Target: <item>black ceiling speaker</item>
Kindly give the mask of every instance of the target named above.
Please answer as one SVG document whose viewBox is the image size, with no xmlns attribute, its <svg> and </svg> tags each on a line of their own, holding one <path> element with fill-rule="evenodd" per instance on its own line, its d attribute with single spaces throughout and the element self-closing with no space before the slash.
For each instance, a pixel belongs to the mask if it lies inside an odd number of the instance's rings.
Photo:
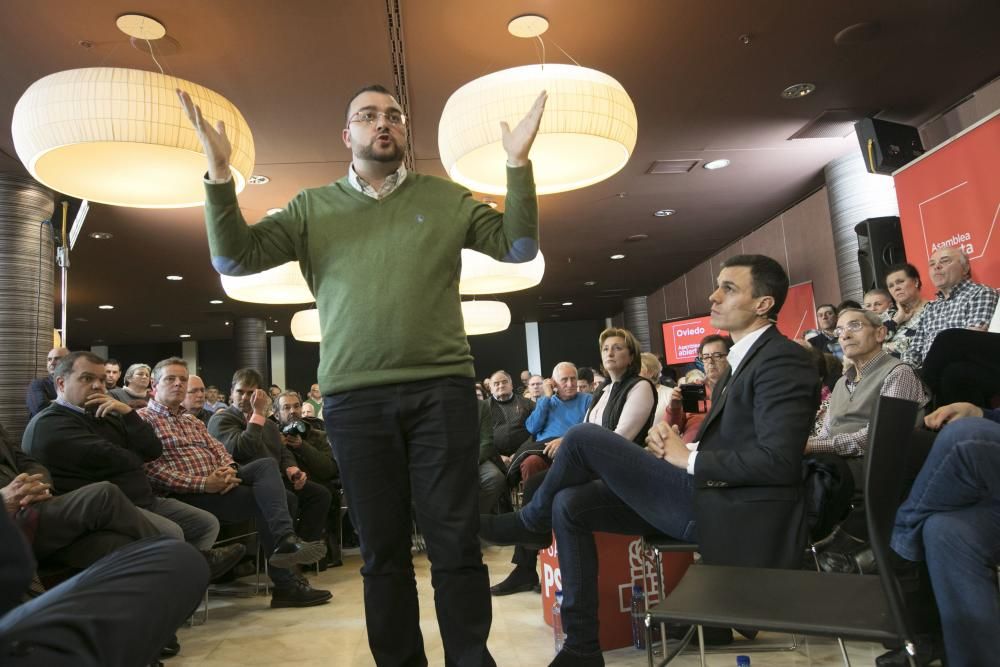
<svg viewBox="0 0 1000 667">
<path fill-rule="evenodd" d="M 924 153 L 918 130 L 912 126 L 871 118 L 865 118 L 854 125 L 867 169 L 871 173 L 889 175 Z"/>
<path fill-rule="evenodd" d="M 861 273 L 863 293 L 875 288 L 886 288 L 887 269 L 894 264 L 905 262 L 906 258 L 899 216 L 888 216 L 868 219 L 856 225 L 855 229 L 858 239 L 858 257 Z"/>
</svg>

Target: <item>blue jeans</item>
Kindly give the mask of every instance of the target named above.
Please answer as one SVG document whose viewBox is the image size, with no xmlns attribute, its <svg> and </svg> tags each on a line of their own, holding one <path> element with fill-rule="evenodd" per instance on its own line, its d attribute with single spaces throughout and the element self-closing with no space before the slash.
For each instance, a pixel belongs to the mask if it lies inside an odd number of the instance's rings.
<svg viewBox="0 0 1000 667">
<path fill-rule="evenodd" d="M 532 499 L 521 511 L 521 519 L 529 529 L 539 532 L 553 529 L 557 539 L 563 590 L 562 621 L 566 635 L 565 648 L 581 656 L 599 653 L 597 576 L 598 564 L 594 531 L 633 535 L 662 533 L 681 540 L 695 540 L 693 512 L 693 479 L 685 471 L 657 458 L 646 450 L 608 430 L 594 424 L 582 424 L 573 427 L 566 433 L 552 465 Z"/>
<path fill-rule="evenodd" d="M 897 513 L 891 546 L 900 556 L 915 561 L 926 560 L 943 627 L 948 662 L 951 666 L 992 664 L 1000 653 L 1000 613 L 995 566 L 1000 560 L 1000 424 L 980 418 L 964 418 L 946 426 L 940 433 L 907 498 Z"/>
</svg>

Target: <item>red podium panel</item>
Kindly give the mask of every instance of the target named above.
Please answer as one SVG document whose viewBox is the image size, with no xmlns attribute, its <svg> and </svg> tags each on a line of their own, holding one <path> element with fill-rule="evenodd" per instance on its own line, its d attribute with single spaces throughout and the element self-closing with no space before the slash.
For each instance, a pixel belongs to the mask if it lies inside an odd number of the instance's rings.
<svg viewBox="0 0 1000 667">
<path fill-rule="evenodd" d="M 632 645 L 631 604 L 631 593 L 633 582 L 642 583 L 643 569 L 640 537 L 619 535 L 600 532 L 595 534 L 599 563 L 598 573 L 599 617 L 599 639 L 602 652 Z M 552 625 L 552 607 L 555 601 L 555 591 L 562 588 L 557 545 L 554 538 L 552 546 L 539 552 L 542 569 L 542 607 L 545 623 Z M 693 560 L 693 555 L 689 553 L 663 554 L 664 583 L 662 591 L 656 576 L 651 576 L 646 583 L 650 604 L 654 604 L 675 587 Z M 652 573 L 654 568 L 651 563 L 647 568 Z"/>
</svg>

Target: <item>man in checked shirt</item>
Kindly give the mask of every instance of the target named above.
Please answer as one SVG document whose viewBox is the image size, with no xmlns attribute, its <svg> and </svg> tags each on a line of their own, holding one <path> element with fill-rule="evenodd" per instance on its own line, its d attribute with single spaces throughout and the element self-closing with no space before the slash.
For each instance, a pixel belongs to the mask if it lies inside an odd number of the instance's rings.
<svg viewBox="0 0 1000 667">
<path fill-rule="evenodd" d="M 163 446 L 162 456 L 146 465 L 146 471 L 154 490 L 215 514 L 223 522 L 244 521 L 254 516 L 265 553 L 269 553 L 270 575 L 274 583 L 271 607 L 304 607 L 325 603 L 332 597 L 329 591 L 313 589 L 303 577 L 292 569 L 296 565 L 318 561 L 325 554 L 326 546 L 323 542 L 304 542 L 295 534 L 287 506 L 285 491 L 276 461 L 269 456 L 238 466 L 221 443 L 210 435 L 204 423 L 184 410 L 182 404 L 186 396 L 189 374 L 186 362 L 178 358 L 169 358 L 157 363 L 152 372 L 154 395 L 146 407 L 137 411 L 139 416 L 153 427 Z"/>
<path fill-rule="evenodd" d="M 851 366 L 837 382 L 833 390 L 823 425 L 817 435 L 809 438 L 806 447 L 806 453 L 833 453 L 845 458 L 853 474 L 856 490 L 863 489 L 864 458 L 869 422 L 878 399 L 882 395 L 914 401 L 921 406 L 915 426 L 922 424 L 923 408 L 927 401 L 921 384 L 912 367 L 883 351 L 882 347 L 887 331 L 879 315 L 860 309 L 845 309 L 840 313 L 834 332 Z"/>
</svg>

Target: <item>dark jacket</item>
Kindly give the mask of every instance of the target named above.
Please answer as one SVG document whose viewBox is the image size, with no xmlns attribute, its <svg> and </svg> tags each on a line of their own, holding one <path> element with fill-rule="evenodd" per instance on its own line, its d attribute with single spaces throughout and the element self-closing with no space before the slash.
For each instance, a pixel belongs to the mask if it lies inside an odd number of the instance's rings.
<svg viewBox="0 0 1000 667">
<path fill-rule="evenodd" d="M 727 372 L 715 387 L 711 409 L 701 426 L 694 475 L 695 487 L 694 504 L 700 550 L 707 564 L 786 568 L 799 568 L 807 539 L 802 466 L 803 451 L 819 401 L 819 383 L 811 355 L 772 326 L 752 345 L 733 376 Z"/>
<path fill-rule="evenodd" d="M 49 471 L 35 459 L 25 453 L 13 440 L 0 424 L 0 488 L 7 486 L 18 474 L 23 473 L 31 475 L 42 474 L 44 483 L 52 484 L 52 480 Z"/>
<path fill-rule="evenodd" d="M 117 485 L 138 507 L 147 507 L 152 504 L 154 495 L 144 471 L 143 463 L 159 458 L 162 453 L 162 445 L 153 428 L 133 411 L 123 416 L 113 413 L 99 419 L 88 413 L 80 413 L 62 405 L 54 403 L 37 415 L 29 422 L 22 439 L 22 448 L 48 467 L 53 479 L 56 493 L 63 494 L 95 482 L 107 481 Z"/>
<path fill-rule="evenodd" d="M 261 425 L 249 423 L 243 412 L 236 406 L 232 406 L 214 414 L 209 421 L 208 428 L 210 434 L 221 442 L 237 463 L 246 463 L 260 458 L 271 457 L 277 461 L 283 480 L 287 468 L 298 465 L 292 453 L 284 446 L 279 429 L 273 421 L 267 420 Z"/>
<path fill-rule="evenodd" d="M 310 429 L 302 438 L 302 445 L 298 447 L 286 447 L 291 453 L 297 462 L 298 467 L 306 472 L 309 479 L 316 482 L 326 484 L 339 478 L 339 468 L 333 456 L 332 448 L 326 434 L 323 421 L 317 418 L 306 417 L 300 420 L 310 425 Z M 279 429 L 279 435 L 281 426 L 275 421 Z"/>
<path fill-rule="evenodd" d="M 493 444 L 499 454 L 510 456 L 527 440 L 531 440 L 531 435 L 526 426 L 526 421 L 535 406 L 533 402 L 515 393 L 510 400 L 514 403 L 517 414 L 517 418 L 508 422 L 500 402 L 492 396 L 489 400 L 493 424 Z"/>
<path fill-rule="evenodd" d="M 34 379 L 29 385 L 26 395 L 26 404 L 28 409 L 29 417 L 33 417 L 50 404 L 57 396 L 54 384 L 54 379 L 50 376 L 45 376 L 47 377 Z"/>
</svg>

